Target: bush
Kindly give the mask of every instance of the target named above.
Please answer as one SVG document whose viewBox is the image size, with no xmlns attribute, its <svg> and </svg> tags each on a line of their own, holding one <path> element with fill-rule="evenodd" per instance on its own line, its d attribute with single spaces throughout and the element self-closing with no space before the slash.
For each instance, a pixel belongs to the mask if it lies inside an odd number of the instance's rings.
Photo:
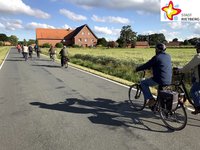
<svg viewBox="0 0 200 150">
<path fill-rule="evenodd" d="M 0 46 L 3 46 L 3 42 L 1 40 L 0 42 Z"/>
<path fill-rule="evenodd" d="M 76 48 L 81 48 L 81 46 L 75 44 L 71 47 Z"/>
<path fill-rule="evenodd" d="M 58 48 L 62 48 L 63 46 L 63 44 L 61 43 L 56 43 L 55 47 Z"/>
<path fill-rule="evenodd" d="M 41 46 L 44 48 L 50 48 L 51 45 L 49 43 L 45 43 Z"/>
</svg>

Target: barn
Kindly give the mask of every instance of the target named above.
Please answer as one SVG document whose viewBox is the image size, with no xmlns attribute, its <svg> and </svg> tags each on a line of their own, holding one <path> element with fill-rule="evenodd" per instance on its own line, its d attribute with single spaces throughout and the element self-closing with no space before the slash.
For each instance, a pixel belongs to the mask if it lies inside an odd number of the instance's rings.
<svg viewBox="0 0 200 150">
<path fill-rule="evenodd" d="M 55 43 L 62 43 L 67 46 L 78 45 L 82 47 L 91 47 L 96 46 L 98 38 L 97 37 L 92 31 L 87 24 L 85 24 L 81 26 L 73 30 L 74 29 L 54 29 L 40 28 L 36 28 L 36 40 L 38 41 L 38 45 L 41 46 L 45 43 L 48 43 L 54 46 L 57 44 Z"/>
</svg>

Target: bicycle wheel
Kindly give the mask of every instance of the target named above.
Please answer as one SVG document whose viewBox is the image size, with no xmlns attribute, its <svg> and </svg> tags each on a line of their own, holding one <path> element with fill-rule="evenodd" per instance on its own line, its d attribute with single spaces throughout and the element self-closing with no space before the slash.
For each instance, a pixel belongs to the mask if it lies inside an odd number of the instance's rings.
<svg viewBox="0 0 200 150">
<path fill-rule="evenodd" d="M 160 116 L 161 118 L 164 123 L 169 129 L 176 130 L 181 130 L 186 127 L 187 121 L 187 114 L 185 109 L 183 105 L 184 104 L 179 103 L 176 108 L 177 109 L 172 110 L 168 110 L 164 108 L 162 108 L 159 104 L 160 108 L 159 110 Z"/>
<path fill-rule="evenodd" d="M 137 84 L 133 84 L 135 85 L 130 86 L 129 91 L 129 100 L 134 109 L 137 111 L 143 110 L 145 106 L 145 102 L 146 103 L 143 96 L 140 86 Z"/>
</svg>

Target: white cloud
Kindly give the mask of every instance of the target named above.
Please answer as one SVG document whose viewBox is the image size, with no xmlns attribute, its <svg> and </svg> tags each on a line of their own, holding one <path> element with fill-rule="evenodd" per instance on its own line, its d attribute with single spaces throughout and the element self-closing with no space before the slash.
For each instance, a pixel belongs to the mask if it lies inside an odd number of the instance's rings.
<svg viewBox="0 0 200 150">
<path fill-rule="evenodd" d="M 6 30 L 12 30 L 13 31 L 17 29 L 22 29 L 23 28 L 22 23 L 22 21 L 17 19 L 12 19 L 4 18 L 0 18 L 0 27 L 5 29 Z"/>
<path fill-rule="evenodd" d="M 1 22 L 0 24 L 0 28 L 5 28 L 5 27 Z"/>
<path fill-rule="evenodd" d="M 61 14 L 74 21 L 82 21 L 87 20 L 87 17 L 84 16 L 79 14 L 75 14 L 75 13 L 66 9 L 61 9 L 59 10 L 60 14 Z"/>
<path fill-rule="evenodd" d="M 119 10 L 123 10 L 140 11 L 152 13 L 158 13 L 160 10 L 160 0 L 97 0 L 64 0 L 67 2 L 71 1 L 70 2 L 75 4 L 79 6 L 89 7 L 93 7 L 98 8 L 98 7 L 110 9 Z"/>
<path fill-rule="evenodd" d="M 112 37 L 114 39 L 115 37 L 115 39 L 119 37 L 121 29 L 112 28 L 104 27 L 94 26 L 94 32 L 97 32 L 95 33 L 105 36 L 103 37 L 108 37 L 108 35 Z"/>
<path fill-rule="evenodd" d="M 131 21 L 127 18 L 117 17 L 111 16 L 103 17 L 99 17 L 95 15 L 93 15 L 91 19 L 96 22 L 105 22 L 114 23 L 129 24 L 130 22 Z"/>
<path fill-rule="evenodd" d="M 172 22 L 168 23 L 168 24 L 171 29 L 180 29 L 187 28 L 189 24 L 184 22 Z"/>
<path fill-rule="evenodd" d="M 64 29 L 70 29 L 68 28 L 72 29 L 71 26 L 70 26 L 66 24 L 65 25 L 61 27 Z"/>
<path fill-rule="evenodd" d="M 109 35 L 112 34 L 112 30 L 108 29 L 108 27 L 101 27 L 95 26 L 94 29 L 94 31 L 101 34 L 105 34 Z"/>
<path fill-rule="evenodd" d="M 200 35 L 200 23 L 195 23 L 194 27 L 193 25 L 194 31 L 194 33 L 198 35 L 199 37 Z"/>
<path fill-rule="evenodd" d="M 26 29 L 30 29 L 31 30 L 37 28 L 48 28 L 55 29 L 55 27 L 50 25 L 44 24 L 34 22 L 30 22 L 32 23 L 28 23 L 26 26 Z"/>
<path fill-rule="evenodd" d="M 38 9 L 32 9 L 31 6 L 26 5 L 22 0 L 1 0 L 0 3 L 0 13 L 13 14 L 24 14 L 32 16 L 39 18 L 45 19 L 50 18 L 50 15 L 49 14 L 42 11 Z"/>
</svg>

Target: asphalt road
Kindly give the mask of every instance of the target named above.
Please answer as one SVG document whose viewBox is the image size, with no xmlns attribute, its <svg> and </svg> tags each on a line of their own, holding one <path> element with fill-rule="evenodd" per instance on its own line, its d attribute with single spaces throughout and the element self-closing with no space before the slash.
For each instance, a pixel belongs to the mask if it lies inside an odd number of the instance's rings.
<svg viewBox="0 0 200 150">
<path fill-rule="evenodd" d="M 0 71 L 0 150 L 147 150 L 200 150 L 200 115 L 191 115 L 188 110 L 188 123 L 185 129 L 173 132 L 167 129 L 157 114 L 155 115 L 147 109 L 140 112 L 134 112 L 129 106 L 127 102 L 128 96 L 128 88 L 123 86 L 76 69 L 71 67 L 67 68 L 60 68 L 60 64 L 48 60 L 48 58 L 42 57 L 38 60 L 34 54 L 32 60 L 25 61 L 15 48 L 11 50 L 3 66 Z"/>
</svg>

